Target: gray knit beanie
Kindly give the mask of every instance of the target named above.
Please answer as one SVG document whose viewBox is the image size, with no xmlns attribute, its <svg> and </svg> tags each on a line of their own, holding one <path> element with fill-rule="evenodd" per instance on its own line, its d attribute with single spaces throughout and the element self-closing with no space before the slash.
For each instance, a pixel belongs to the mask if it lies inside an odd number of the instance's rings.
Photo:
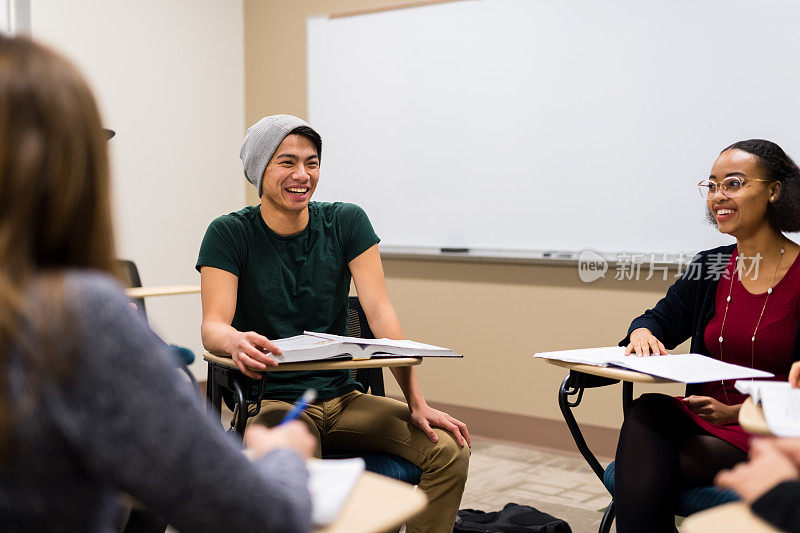
<svg viewBox="0 0 800 533">
<path fill-rule="evenodd" d="M 245 175 L 248 181 L 256 187 L 257 193 L 260 197 L 261 191 L 261 183 L 266 166 L 285 137 L 294 129 L 301 126 L 311 127 L 308 123 L 297 117 L 290 115 L 273 115 L 262 118 L 248 129 L 240 153 Z"/>
</svg>

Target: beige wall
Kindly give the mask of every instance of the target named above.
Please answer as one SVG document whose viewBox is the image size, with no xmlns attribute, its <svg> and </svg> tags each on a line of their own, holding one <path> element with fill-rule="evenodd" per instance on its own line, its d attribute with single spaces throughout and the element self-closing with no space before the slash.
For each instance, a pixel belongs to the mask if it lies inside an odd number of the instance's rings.
<svg viewBox="0 0 800 533">
<path fill-rule="evenodd" d="M 117 135 L 109 142 L 112 170 L 113 221 L 119 257 L 136 261 L 144 285 L 199 284 L 199 276 L 193 266 L 208 223 L 219 215 L 240 208 L 244 198 L 238 154 L 244 129 L 243 5 L 241 0 L 140 0 L 133 2 L 98 2 L 94 0 L 37 0 L 30 2 L 32 35 L 51 45 L 76 63 L 90 82 L 99 104 L 105 125 L 115 130 Z M 196 294 L 164 298 L 151 298 L 146 301 L 149 323 L 166 341 L 189 347 L 199 356 L 193 368 L 198 377 L 205 376 L 205 365 L 199 357 L 202 349 L 199 327 L 201 319 L 200 297 Z"/>
<path fill-rule="evenodd" d="M 658 279 L 637 282 L 608 279 L 589 284 L 579 281 L 576 267 L 384 259 L 389 291 L 408 337 L 447 346 L 465 355 L 464 360 L 427 361 L 417 370 L 428 400 L 560 420 L 555 393 L 566 372 L 530 358 L 535 351 L 614 344 L 623 335 L 631 319 L 662 296 L 669 282 Z M 415 3 L 384 0 L 269 0 L 245 0 L 245 116 L 248 125 L 268 114 L 287 113 L 306 118 L 306 44 L 305 21 L 308 16 Z M 589 392 L 579 412 L 579 420 L 615 428 L 620 424 L 620 386 Z M 258 203 L 253 188 L 248 186 L 248 203 Z M 680 386 L 661 387 L 656 390 L 679 393 Z M 398 394 L 398 388 L 392 382 L 388 392 Z"/>
</svg>

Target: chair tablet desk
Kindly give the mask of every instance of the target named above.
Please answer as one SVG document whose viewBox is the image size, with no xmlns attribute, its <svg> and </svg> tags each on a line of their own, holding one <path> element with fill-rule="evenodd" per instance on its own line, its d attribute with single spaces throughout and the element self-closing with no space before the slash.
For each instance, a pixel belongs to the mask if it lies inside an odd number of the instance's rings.
<svg viewBox="0 0 800 533">
<path fill-rule="evenodd" d="M 661 384 L 674 383 L 674 381 L 649 375 L 634 371 L 611 367 L 602 367 L 584 364 L 564 362 L 559 360 L 545 359 L 550 364 L 564 368 L 570 371 L 562 382 L 558 393 L 559 407 L 578 448 L 581 454 L 598 477 L 603 481 L 604 469 L 587 445 L 575 418 L 570 409 L 579 406 L 582 399 L 584 389 L 608 385 L 621 381 L 623 386 L 622 395 L 623 413 L 627 411 L 629 405 L 633 398 L 633 383 Z M 570 401 L 569 397 L 577 395 L 574 401 Z"/>
<path fill-rule="evenodd" d="M 683 520 L 680 528 L 682 533 L 705 533 L 713 531 L 724 531 L 728 533 L 779 533 L 780 531 L 753 513 L 748 505 L 740 502 L 721 505 L 695 514 Z"/>
<path fill-rule="evenodd" d="M 677 382 L 667 379 L 653 376 L 634 371 L 611 367 L 603 367 L 546 359 L 548 363 L 570 370 L 569 375 L 563 380 L 558 392 L 559 406 L 571 434 L 581 454 L 609 492 L 613 492 L 613 483 L 607 482 L 607 473 L 613 481 L 613 468 L 604 469 L 589 448 L 571 410 L 580 404 L 585 389 L 610 385 L 619 381 L 623 381 L 622 394 L 623 413 L 625 413 L 633 398 L 633 383 L 667 384 Z M 683 492 L 679 499 L 676 514 L 685 516 L 709 507 L 729 502 L 735 499 L 734 493 L 713 487 L 698 487 Z M 612 500 L 605 512 L 599 528 L 600 533 L 608 533 L 615 516 L 615 505 L 612 493 Z M 572 402 L 569 397 L 578 395 Z"/>
<path fill-rule="evenodd" d="M 767 436 L 773 435 L 767 424 L 762 408 L 754 403 L 750 397 L 743 404 L 739 412 L 738 420 L 742 428 L 746 431 L 754 435 Z"/>
<path fill-rule="evenodd" d="M 328 525 L 314 529 L 314 533 L 377 533 L 393 530 L 423 510 L 427 503 L 427 499 L 423 492 L 403 482 L 370 472 L 363 472 L 335 521 Z"/>
<path fill-rule="evenodd" d="M 170 286 L 140 287 L 126 288 L 126 295 L 131 298 L 138 299 L 149 297 L 189 294 L 200 293 L 200 286 L 194 285 L 174 285 Z"/>
<path fill-rule="evenodd" d="M 179 295 L 200 293 L 200 285 L 178 285 L 164 286 L 142 287 L 138 269 L 133 261 L 120 260 L 120 264 L 127 277 L 129 286 L 125 290 L 127 296 L 133 300 L 138 310 L 146 317 L 144 299 L 150 297 Z M 198 385 L 192 372 L 188 367 L 195 361 L 195 355 L 190 349 L 182 346 L 169 345 L 179 365 L 179 367 L 196 389 Z"/>
</svg>

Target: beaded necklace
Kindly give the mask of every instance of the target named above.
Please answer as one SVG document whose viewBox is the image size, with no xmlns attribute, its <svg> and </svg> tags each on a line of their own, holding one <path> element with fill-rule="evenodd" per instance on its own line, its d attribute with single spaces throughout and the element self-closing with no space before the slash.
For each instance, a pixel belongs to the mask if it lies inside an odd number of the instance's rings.
<svg viewBox="0 0 800 533">
<path fill-rule="evenodd" d="M 781 246 L 780 251 L 779 259 L 770 284 L 766 292 L 766 297 L 763 306 L 751 337 L 751 368 L 754 368 L 754 348 L 757 332 L 761 322 L 779 270 L 783 255 L 785 254 L 785 248 Z M 726 299 L 726 304 L 721 327 L 719 339 L 720 361 L 724 361 L 723 356 L 724 329 L 730 302 L 732 298 L 732 290 L 735 280 L 739 273 L 741 257 L 737 257 L 735 270 L 729 286 L 729 292 Z M 722 388 L 727 403 L 728 399 L 725 380 L 722 380 Z"/>
</svg>

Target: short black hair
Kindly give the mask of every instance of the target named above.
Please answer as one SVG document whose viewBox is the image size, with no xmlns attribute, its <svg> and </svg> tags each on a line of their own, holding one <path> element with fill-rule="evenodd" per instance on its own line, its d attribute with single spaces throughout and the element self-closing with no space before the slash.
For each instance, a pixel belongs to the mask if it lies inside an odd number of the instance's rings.
<svg viewBox="0 0 800 533">
<path fill-rule="evenodd" d="M 290 131 L 289 135 L 293 134 L 300 135 L 310 140 L 315 147 L 317 152 L 318 157 L 321 161 L 322 149 L 322 140 L 320 135 L 312 128 L 308 126 L 298 126 Z"/>
<path fill-rule="evenodd" d="M 800 232 L 800 169 L 794 161 L 776 143 L 762 139 L 751 139 L 737 142 L 724 149 L 720 153 L 734 149 L 743 151 L 752 155 L 756 156 L 758 165 L 764 170 L 766 178 L 773 182 L 781 182 L 781 192 L 775 203 L 769 203 L 767 209 L 767 218 L 773 229 L 779 232 Z"/>
</svg>

